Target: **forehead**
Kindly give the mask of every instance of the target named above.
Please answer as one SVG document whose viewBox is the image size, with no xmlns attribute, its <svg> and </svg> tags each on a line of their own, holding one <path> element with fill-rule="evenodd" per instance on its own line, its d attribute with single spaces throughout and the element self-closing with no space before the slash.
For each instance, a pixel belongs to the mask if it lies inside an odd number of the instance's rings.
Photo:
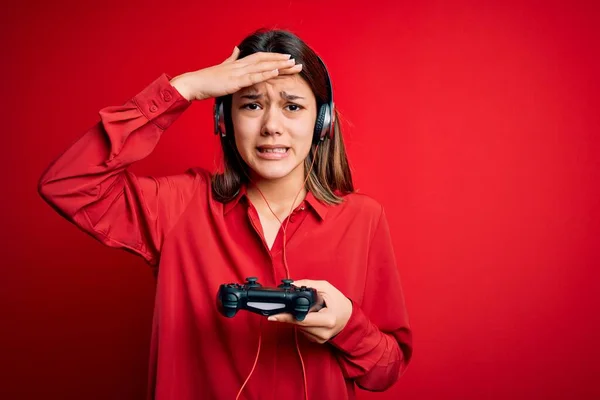
<svg viewBox="0 0 600 400">
<path fill-rule="evenodd" d="M 242 89 L 235 93 L 233 97 L 238 97 L 245 94 L 260 93 L 266 93 L 267 95 L 271 92 L 278 93 L 281 91 L 291 94 L 307 96 L 313 96 L 312 91 L 309 85 L 300 75 L 296 74 L 294 75 L 288 75 L 278 76 L 270 79 Z"/>
</svg>

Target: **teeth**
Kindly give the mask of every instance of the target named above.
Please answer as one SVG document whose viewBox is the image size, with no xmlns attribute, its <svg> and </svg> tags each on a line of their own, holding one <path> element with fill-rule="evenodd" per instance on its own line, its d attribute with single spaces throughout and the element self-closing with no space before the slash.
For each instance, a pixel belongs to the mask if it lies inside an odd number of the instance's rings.
<svg viewBox="0 0 600 400">
<path fill-rule="evenodd" d="M 284 153 L 288 150 L 285 148 L 272 148 L 264 149 L 265 148 L 261 149 L 260 148 L 261 152 L 270 153 Z"/>
</svg>

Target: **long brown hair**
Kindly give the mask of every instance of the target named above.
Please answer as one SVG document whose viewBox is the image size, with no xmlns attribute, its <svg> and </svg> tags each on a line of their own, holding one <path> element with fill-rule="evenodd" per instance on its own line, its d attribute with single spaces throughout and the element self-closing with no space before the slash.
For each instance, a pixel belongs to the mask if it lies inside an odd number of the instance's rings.
<svg viewBox="0 0 600 400">
<path fill-rule="evenodd" d="M 341 204 L 343 195 L 354 192 L 354 187 L 344 145 L 339 116 L 336 109 L 336 121 L 333 138 L 321 141 L 315 154 L 316 146 L 314 142 L 304 164 L 305 174 L 309 171 L 313 158 L 317 157 L 306 184 L 308 190 L 318 199 L 328 204 Z M 304 65 L 299 75 L 310 85 L 317 101 L 317 110 L 328 101 L 328 81 L 326 71 L 313 50 L 296 35 L 286 30 L 276 30 L 260 29 L 244 39 L 238 46 L 240 50 L 239 59 L 257 52 L 272 52 L 290 54 L 299 63 Z M 223 152 L 223 172 L 213 176 L 212 181 L 213 196 L 220 202 L 228 202 L 236 196 L 243 184 L 247 184 L 250 173 L 248 165 L 241 158 L 236 147 L 231 116 L 232 94 L 222 98 L 227 136 L 221 138 L 221 145 Z"/>
</svg>

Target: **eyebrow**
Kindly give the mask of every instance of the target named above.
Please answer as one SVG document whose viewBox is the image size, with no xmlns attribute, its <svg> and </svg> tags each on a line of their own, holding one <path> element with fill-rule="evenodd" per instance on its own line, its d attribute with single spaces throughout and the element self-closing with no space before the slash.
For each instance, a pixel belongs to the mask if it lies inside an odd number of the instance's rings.
<svg viewBox="0 0 600 400">
<path fill-rule="evenodd" d="M 304 100 L 305 98 L 301 96 L 290 94 L 284 91 L 280 91 L 280 96 L 284 99 L 289 101 L 300 100 L 298 99 Z M 245 94 L 240 96 L 240 98 L 246 99 L 257 100 L 262 98 L 264 94 L 256 92 L 251 93 Z"/>
</svg>

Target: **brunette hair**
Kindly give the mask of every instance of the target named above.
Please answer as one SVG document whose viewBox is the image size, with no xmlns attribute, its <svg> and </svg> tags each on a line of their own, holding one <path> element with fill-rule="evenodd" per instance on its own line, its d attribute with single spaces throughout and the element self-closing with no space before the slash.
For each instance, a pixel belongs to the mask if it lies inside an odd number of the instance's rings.
<svg viewBox="0 0 600 400">
<path fill-rule="evenodd" d="M 306 183 L 307 189 L 318 199 L 327 204 L 341 204 L 343 195 L 354 192 L 354 187 L 339 122 L 339 115 L 336 109 L 336 121 L 333 138 L 321 141 L 315 154 L 316 145 L 314 142 L 304 164 L 305 174 L 309 171 L 313 158 L 317 157 Z M 307 83 L 316 97 L 318 111 L 321 105 L 329 102 L 329 82 L 325 68 L 314 51 L 296 35 L 286 30 L 271 30 L 262 28 L 248 36 L 237 46 L 240 50 L 239 59 L 257 52 L 272 52 L 288 54 L 304 67 L 299 74 Z M 248 165 L 242 160 L 235 145 L 231 115 L 232 95 L 222 97 L 227 136 L 221 138 L 221 145 L 223 152 L 223 172 L 213 175 L 212 182 L 212 195 L 219 201 L 226 203 L 235 197 L 243 184 L 247 184 L 250 173 Z"/>
</svg>

